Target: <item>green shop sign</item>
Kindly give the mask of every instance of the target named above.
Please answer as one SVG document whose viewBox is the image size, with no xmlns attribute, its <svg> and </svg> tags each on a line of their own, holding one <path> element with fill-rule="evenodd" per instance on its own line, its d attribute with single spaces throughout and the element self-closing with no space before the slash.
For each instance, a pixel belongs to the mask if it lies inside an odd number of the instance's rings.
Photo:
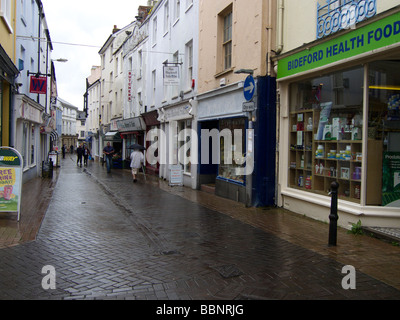
<svg viewBox="0 0 400 320">
<path fill-rule="evenodd" d="M 299 73 L 321 67 L 340 60 L 353 57 L 370 51 L 392 45 L 400 42 L 400 12 L 388 17 L 387 17 L 341 36 L 297 53 L 282 59 L 278 63 L 278 74 L 277 78 L 279 79 Z"/>
</svg>

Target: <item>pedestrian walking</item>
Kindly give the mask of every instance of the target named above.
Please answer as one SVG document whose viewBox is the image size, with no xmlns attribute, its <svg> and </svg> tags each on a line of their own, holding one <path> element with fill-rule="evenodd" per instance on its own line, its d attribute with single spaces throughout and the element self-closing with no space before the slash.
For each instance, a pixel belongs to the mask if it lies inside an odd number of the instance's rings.
<svg viewBox="0 0 400 320">
<path fill-rule="evenodd" d="M 72 144 L 70 147 L 70 153 L 73 154 L 74 148 Z"/>
<path fill-rule="evenodd" d="M 88 162 L 88 159 L 91 153 L 90 152 L 87 146 L 85 144 L 83 152 L 84 162 L 84 166 L 87 166 Z"/>
<path fill-rule="evenodd" d="M 131 162 L 130 166 L 132 171 L 133 181 L 135 184 L 137 181 L 136 176 L 137 176 L 139 168 L 141 168 L 143 163 L 144 163 L 144 156 L 142 152 L 136 149 L 131 153 L 131 157 L 130 155 Z"/>
<path fill-rule="evenodd" d="M 77 149 L 77 163 L 78 167 L 80 163 L 80 167 L 82 167 L 82 162 L 83 150 L 82 145 L 79 145 Z"/>
<path fill-rule="evenodd" d="M 103 153 L 104 153 L 106 157 L 107 173 L 109 173 L 111 172 L 112 162 L 112 157 L 115 151 L 113 147 L 110 144 L 110 142 L 108 142 L 106 147 L 103 149 Z"/>
<path fill-rule="evenodd" d="M 65 143 L 62 147 L 62 153 L 63 159 L 65 159 L 66 151 L 66 146 Z"/>
</svg>

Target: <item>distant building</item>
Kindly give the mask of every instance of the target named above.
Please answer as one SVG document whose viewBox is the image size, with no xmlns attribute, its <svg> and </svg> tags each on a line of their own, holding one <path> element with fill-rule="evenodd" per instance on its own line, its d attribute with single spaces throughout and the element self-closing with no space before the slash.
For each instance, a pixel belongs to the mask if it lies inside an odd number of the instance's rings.
<svg viewBox="0 0 400 320">
<path fill-rule="evenodd" d="M 75 151 L 78 144 L 78 137 L 76 127 L 77 116 L 78 112 L 78 108 L 67 102 L 59 98 L 58 97 L 58 101 L 60 102 L 62 110 L 62 144 L 67 146 L 67 148 L 73 147 Z"/>
</svg>

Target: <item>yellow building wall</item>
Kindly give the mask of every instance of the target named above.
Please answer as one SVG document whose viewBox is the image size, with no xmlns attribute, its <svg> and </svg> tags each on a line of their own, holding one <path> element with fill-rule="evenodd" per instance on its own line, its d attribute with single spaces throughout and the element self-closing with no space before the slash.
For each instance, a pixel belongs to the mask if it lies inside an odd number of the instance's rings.
<svg viewBox="0 0 400 320">
<path fill-rule="evenodd" d="M 7 25 L 3 18 L 0 18 L 0 41 L 1 45 L 8 55 L 13 62 L 15 63 L 16 55 L 15 41 L 16 37 L 16 0 L 12 0 L 11 2 L 12 6 L 11 11 L 11 17 L 12 15 L 11 21 L 9 21 L 11 29 Z"/>
<path fill-rule="evenodd" d="M 0 21 L 0 41 L 1 45 L 7 54 L 14 64 L 16 63 L 16 0 L 11 0 L 11 21 L 6 22 L 1 16 Z M 1 121 L 1 140 L 2 146 L 9 146 L 10 138 L 10 121 L 11 85 L 7 81 L 3 81 L 2 88 L 2 96 L 1 115 L 0 113 Z"/>
<path fill-rule="evenodd" d="M 267 60 L 266 56 L 268 49 L 269 32 L 267 27 L 275 24 L 276 14 L 276 0 L 259 0 L 255 1 L 241 0 L 220 0 L 216 1 L 200 0 L 199 57 L 199 93 L 203 93 L 219 87 L 221 78 L 225 78 L 226 85 L 243 80 L 244 75 L 234 74 L 234 71 L 240 69 L 254 69 L 254 77 L 267 75 Z M 218 15 L 231 5 L 233 14 L 232 23 L 232 67 L 224 72 L 223 68 L 222 42 L 223 36 L 222 32 L 221 19 Z M 271 32 L 272 45 L 275 45 L 274 32 Z M 269 14 L 269 5 L 271 5 L 271 17 Z"/>
</svg>

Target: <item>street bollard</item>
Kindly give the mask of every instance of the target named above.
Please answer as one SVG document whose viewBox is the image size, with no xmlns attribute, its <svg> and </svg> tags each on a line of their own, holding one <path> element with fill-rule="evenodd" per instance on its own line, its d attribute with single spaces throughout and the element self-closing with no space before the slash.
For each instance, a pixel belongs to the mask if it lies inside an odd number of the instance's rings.
<svg viewBox="0 0 400 320">
<path fill-rule="evenodd" d="M 329 232 L 329 246 L 336 246 L 337 244 L 337 226 L 338 216 L 337 212 L 338 206 L 338 190 L 339 186 L 338 182 L 334 181 L 331 185 L 331 193 L 332 197 L 331 204 L 331 209 L 329 217 L 330 221 Z"/>
</svg>

